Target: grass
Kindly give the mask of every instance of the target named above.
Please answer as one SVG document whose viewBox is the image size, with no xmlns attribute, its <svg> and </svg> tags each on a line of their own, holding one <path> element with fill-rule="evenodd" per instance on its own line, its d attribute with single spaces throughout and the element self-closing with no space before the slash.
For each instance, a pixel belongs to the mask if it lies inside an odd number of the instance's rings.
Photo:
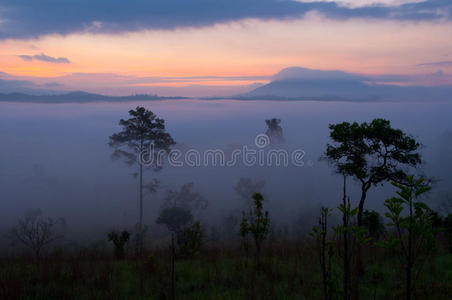
<svg viewBox="0 0 452 300">
<path fill-rule="evenodd" d="M 138 260 L 131 257 L 121 261 L 115 260 L 110 253 L 79 251 L 75 254 L 66 253 L 50 254 L 38 263 L 26 257 L 3 257 L 0 261 L 0 299 L 171 299 L 171 258 L 167 249 L 154 249 Z M 296 242 L 290 241 L 267 244 L 258 267 L 253 257 L 245 258 L 242 250 L 235 246 L 209 245 L 195 257 L 188 259 L 177 258 L 176 263 L 176 299 L 322 299 L 322 285 L 316 249 L 310 240 Z M 361 299 L 403 299 L 403 271 L 397 254 L 386 250 L 367 247 L 363 249 L 366 273 L 361 277 L 359 294 Z M 425 263 L 423 271 L 416 284 L 416 299 L 446 299 L 452 295 L 452 254 L 441 252 Z M 333 264 L 335 295 L 339 300 L 342 275 L 341 262 L 340 257 L 336 255 Z"/>
</svg>

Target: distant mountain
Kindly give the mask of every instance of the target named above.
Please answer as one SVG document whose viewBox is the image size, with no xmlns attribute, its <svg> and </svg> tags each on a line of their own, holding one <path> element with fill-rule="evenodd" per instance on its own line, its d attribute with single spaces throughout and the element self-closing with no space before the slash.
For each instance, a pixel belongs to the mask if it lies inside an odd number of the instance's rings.
<svg viewBox="0 0 452 300">
<path fill-rule="evenodd" d="M 318 70 L 300 67 L 290 67 L 284 69 L 272 76 L 272 82 L 278 81 L 295 80 L 356 80 L 360 81 L 367 78 L 360 75 L 348 73 L 343 71 L 335 70 Z"/>
<path fill-rule="evenodd" d="M 390 75 L 366 76 L 334 70 L 316 70 L 298 67 L 285 68 L 273 76 L 270 83 L 258 86 L 250 92 L 228 97 L 203 97 L 204 100 L 228 99 L 247 100 L 301 100 L 324 101 L 411 101 L 452 100 L 452 85 L 435 86 L 407 85 L 403 86 L 385 83 L 389 82 L 401 82 L 413 84 L 412 77 L 401 75 Z M 0 93 L 0 102 L 60 103 L 112 102 L 145 101 L 175 99 L 191 99 L 191 97 L 164 97 L 156 95 L 142 94 L 123 96 L 110 96 L 80 91 L 68 92 L 70 93 L 47 92 L 47 94 L 27 92 L 5 93 Z M 444 72 L 436 72 L 430 76 L 444 76 Z"/>
<path fill-rule="evenodd" d="M 259 99 L 282 100 L 321 100 L 325 101 L 334 100 L 357 101 L 398 101 L 413 100 L 417 101 L 422 100 L 452 100 L 452 86 L 404 86 L 375 83 L 374 78 L 348 73 L 341 71 L 330 71 L 314 70 L 305 68 L 293 67 L 285 69 L 273 76 L 271 82 L 248 93 L 235 96 L 234 98 L 246 100 Z"/>
<path fill-rule="evenodd" d="M 0 93 L 0 102 L 19 102 L 42 103 L 75 103 L 98 102 L 121 102 L 142 100 L 146 101 L 155 100 L 178 99 L 188 99 L 185 97 L 164 97 L 156 95 L 141 94 L 125 96 L 110 96 L 80 91 L 76 91 L 63 94 L 39 95 L 33 95 L 22 93 Z"/>
</svg>

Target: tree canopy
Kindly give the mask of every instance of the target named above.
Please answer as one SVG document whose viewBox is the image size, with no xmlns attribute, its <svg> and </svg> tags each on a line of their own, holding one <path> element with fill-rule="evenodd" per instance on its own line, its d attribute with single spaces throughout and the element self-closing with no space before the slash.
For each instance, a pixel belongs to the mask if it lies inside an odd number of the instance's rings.
<svg viewBox="0 0 452 300">
<path fill-rule="evenodd" d="M 327 145 L 325 156 L 332 164 L 336 166 L 336 172 L 356 179 L 362 184 L 362 194 L 359 208 L 358 221 L 360 224 L 363 211 L 363 206 L 367 192 L 371 186 L 387 181 L 393 181 L 401 183 L 406 179 L 406 174 L 407 168 L 418 166 L 421 162 L 420 154 L 417 152 L 421 145 L 416 139 L 405 133 L 401 130 L 392 128 L 390 121 L 383 119 L 375 119 L 370 123 L 352 123 L 346 122 L 330 125 L 330 137 L 334 143 Z"/>
<path fill-rule="evenodd" d="M 165 122 L 163 119 L 159 118 L 151 111 L 139 106 L 134 110 L 129 111 L 130 118 L 126 120 L 122 119 L 120 120 L 119 124 L 122 128 L 121 131 L 110 136 L 109 146 L 115 148 L 113 155 L 114 158 L 124 157 L 129 165 L 138 162 L 138 155 L 142 154 L 144 150 L 148 150 L 151 144 L 152 144 L 155 150 L 164 150 L 168 151 L 175 143 L 170 134 L 165 130 Z"/>
</svg>

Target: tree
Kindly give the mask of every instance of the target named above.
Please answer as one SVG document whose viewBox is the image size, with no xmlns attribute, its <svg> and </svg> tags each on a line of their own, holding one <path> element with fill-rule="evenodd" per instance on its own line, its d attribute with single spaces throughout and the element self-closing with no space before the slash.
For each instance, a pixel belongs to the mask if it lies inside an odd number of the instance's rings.
<svg viewBox="0 0 452 300">
<path fill-rule="evenodd" d="M 204 235 L 204 232 L 199 221 L 193 222 L 193 216 L 189 209 L 183 207 L 171 206 L 173 207 L 163 208 L 156 222 L 158 224 L 166 225 L 168 229 L 176 236 L 176 241 L 180 251 L 180 254 L 184 256 L 191 256 L 197 253 L 201 248 Z"/>
<path fill-rule="evenodd" d="M 423 252 L 429 253 L 432 249 L 434 244 L 434 231 L 433 220 L 431 210 L 426 204 L 417 199 L 432 188 L 424 183 L 424 178 L 415 179 L 413 175 L 407 177 L 407 183 L 403 185 L 393 182 L 393 184 L 398 190 L 397 192 L 398 196 L 386 200 L 385 205 L 388 211 L 385 215 L 391 222 L 387 225 L 396 228 L 396 236 L 388 239 L 379 243 L 381 247 L 398 249 L 402 254 L 405 264 L 405 268 L 406 300 L 411 299 L 412 290 L 414 286 L 413 271 Z M 408 210 L 406 217 L 404 211 L 406 207 Z M 419 265 L 419 273 L 421 264 Z"/>
<path fill-rule="evenodd" d="M 376 240 L 378 239 L 384 234 L 385 230 L 384 224 L 383 220 L 381 216 L 378 212 L 374 211 L 365 210 L 363 216 L 363 227 L 366 228 L 371 238 L 375 239 Z"/>
<path fill-rule="evenodd" d="M 253 194 L 254 206 L 249 212 L 248 217 L 244 212 L 240 227 L 240 231 L 239 233 L 241 237 L 247 240 L 248 233 L 252 236 L 255 244 L 256 250 L 256 258 L 258 265 L 260 260 L 261 245 L 264 241 L 269 233 L 270 221 L 269 217 L 268 212 L 263 210 L 263 203 L 264 197 L 259 193 Z"/>
<path fill-rule="evenodd" d="M 249 232 L 250 234 L 249 227 L 249 220 L 248 215 L 244 212 L 242 212 L 242 219 L 240 223 L 239 231 L 239 235 L 242 239 L 242 243 L 241 244 L 245 252 L 246 257 L 246 261 L 248 261 L 250 244 L 249 239 Z"/>
<path fill-rule="evenodd" d="M 343 200 L 342 205 L 339 206 L 339 209 L 342 213 L 342 227 L 338 227 L 342 230 L 343 244 L 343 270 L 344 268 L 343 277 L 343 288 L 344 300 L 350 299 L 350 268 L 351 254 L 349 242 L 351 238 L 350 235 L 350 218 L 354 216 L 354 211 L 351 209 L 350 198 L 347 198 L 346 189 L 346 176 L 344 176 L 343 191 Z"/>
<path fill-rule="evenodd" d="M 358 212 L 358 208 L 352 208 L 350 200 L 346 193 L 346 176 L 344 176 L 343 189 L 343 196 L 342 203 L 338 208 L 342 215 L 342 225 L 334 227 L 337 235 L 342 237 L 343 251 L 342 250 L 343 266 L 343 299 L 346 300 L 350 299 L 351 295 L 351 264 L 356 244 L 360 245 L 368 242 L 370 240 L 366 236 L 368 231 L 363 227 L 357 226 L 355 222 L 353 221 Z M 319 223 L 320 228 L 324 226 L 324 230 L 320 232 L 325 235 L 328 228 L 322 224 L 326 224 L 328 212 L 325 208 L 322 211 L 322 217 Z M 358 288 L 358 282 L 356 281 L 353 285 L 356 291 Z M 323 246 L 323 252 L 324 251 L 325 246 Z"/>
<path fill-rule="evenodd" d="M 32 250 L 35 256 L 36 260 L 40 259 L 43 249 L 56 240 L 63 237 L 55 232 L 55 227 L 64 223 L 64 219 L 55 220 L 48 218 L 44 218 L 40 209 L 35 210 L 31 210 L 26 212 L 23 218 L 19 220 L 17 225 L 12 229 L 11 233 L 14 238 Z"/>
<path fill-rule="evenodd" d="M 333 298 L 333 293 L 335 289 L 334 284 L 332 277 L 332 258 L 334 251 L 334 244 L 330 241 L 327 240 L 328 232 L 328 219 L 331 214 L 331 209 L 325 207 L 321 207 L 321 212 L 317 226 L 314 226 L 312 232 L 309 234 L 316 239 L 317 244 L 319 253 L 319 261 L 321 269 L 322 274 L 323 294 L 325 300 L 329 300 Z"/>
<path fill-rule="evenodd" d="M 357 210 L 351 208 L 350 200 L 349 196 L 347 199 L 346 182 L 346 176 L 344 176 L 343 189 L 343 199 L 342 203 L 338 208 L 342 213 L 342 226 L 337 226 L 336 230 L 338 231 L 339 235 L 342 235 L 343 243 L 343 300 L 350 300 L 350 282 L 351 276 L 350 269 L 350 264 L 353 252 L 350 248 L 351 237 L 351 223 L 350 219 L 355 215 Z"/>
<path fill-rule="evenodd" d="M 281 126 L 280 127 L 281 120 L 276 118 L 271 118 L 273 119 L 265 120 L 265 121 L 268 128 L 266 132 L 266 135 L 270 138 L 270 142 L 272 145 L 277 144 L 283 144 L 284 142 L 283 130 Z"/>
<path fill-rule="evenodd" d="M 166 132 L 164 120 L 156 116 L 153 112 L 139 106 L 134 110 L 129 111 L 130 118 L 126 120 L 121 119 L 119 124 L 122 128 L 121 131 L 110 136 L 109 146 L 115 149 L 113 155 L 114 158 L 124 158 L 129 165 L 139 164 L 139 218 L 138 229 L 139 233 L 138 244 L 139 252 L 142 253 L 143 241 L 143 164 L 145 160 L 152 163 L 146 164 L 158 171 L 162 166 L 157 160 L 162 150 L 168 152 L 171 146 L 175 143 L 170 134 Z"/>
<path fill-rule="evenodd" d="M 208 204 L 207 199 L 203 195 L 198 192 L 193 191 L 194 184 L 191 182 L 183 184 L 180 190 L 168 190 L 165 196 L 163 206 L 165 208 L 176 207 L 183 208 L 191 212 L 202 210 L 207 208 Z"/>
<path fill-rule="evenodd" d="M 358 207 L 358 213 L 357 218 L 358 226 L 362 226 L 362 218 L 364 209 L 364 205 L 368 191 L 371 187 L 389 181 L 393 181 L 401 183 L 406 179 L 406 174 L 405 169 L 408 167 L 417 167 L 421 162 L 420 154 L 417 151 L 421 145 L 414 138 L 408 135 L 401 130 L 392 128 L 389 120 L 381 119 L 374 119 L 370 124 L 366 122 L 359 124 L 355 122 L 351 124 L 347 122 L 330 125 L 330 138 L 334 141 L 334 145 L 328 144 L 325 154 L 325 158 L 331 163 L 336 166 L 336 171 L 341 174 L 352 177 L 359 181 L 361 185 L 361 196 Z"/>
<path fill-rule="evenodd" d="M 203 245 L 204 231 L 199 221 L 195 221 L 192 225 L 186 227 L 183 232 L 181 238 L 178 243 L 179 243 L 180 252 L 182 256 L 190 257 L 193 256 L 199 252 Z"/>
<path fill-rule="evenodd" d="M 452 214 L 449 214 L 445 217 L 444 222 L 444 230 L 448 247 L 449 253 L 452 253 Z"/>
<path fill-rule="evenodd" d="M 128 231 L 124 230 L 120 234 L 114 231 L 109 233 L 108 235 L 108 239 L 113 242 L 113 243 L 115 247 L 115 257 L 118 259 L 123 259 L 125 255 L 125 250 L 124 248 L 127 242 L 129 241 L 130 235 Z"/>
<path fill-rule="evenodd" d="M 157 220 L 157 224 L 161 224 L 166 225 L 169 230 L 177 236 L 178 240 L 187 226 L 191 223 L 193 219 L 193 215 L 188 209 L 181 207 L 174 206 L 172 207 L 164 208 L 161 212 Z"/>
</svg>

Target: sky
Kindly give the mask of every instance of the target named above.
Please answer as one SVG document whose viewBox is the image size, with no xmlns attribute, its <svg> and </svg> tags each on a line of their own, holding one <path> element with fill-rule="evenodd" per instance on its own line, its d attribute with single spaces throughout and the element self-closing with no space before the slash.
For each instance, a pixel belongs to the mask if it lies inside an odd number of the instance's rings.
<svg viewBox="0 0 452 300">
<path fill-rule="evenodd" d="M 114 95 L 145 93 L 165 95 L 200 96 L 230 95 L 249 91 L 272 80 L 273 75 L 286 68 L 296 66 L 320 70 L 340 70 L 350 73 L 379 77 L 393 76 L 395 85 L 398 78 L 406 77 L 415 78 L 410 83 L 426 85 L 452 84 L 452 4 L 451 0 L 343 0 L 339 1 L 277 0 L 182 0 L 128 1 L 106 0 L 93 1 L 83 0 L 1 0 L 0 5 L 0 92 L 21 91 L 36 93 L 79 90 Z"/>
</svg>

